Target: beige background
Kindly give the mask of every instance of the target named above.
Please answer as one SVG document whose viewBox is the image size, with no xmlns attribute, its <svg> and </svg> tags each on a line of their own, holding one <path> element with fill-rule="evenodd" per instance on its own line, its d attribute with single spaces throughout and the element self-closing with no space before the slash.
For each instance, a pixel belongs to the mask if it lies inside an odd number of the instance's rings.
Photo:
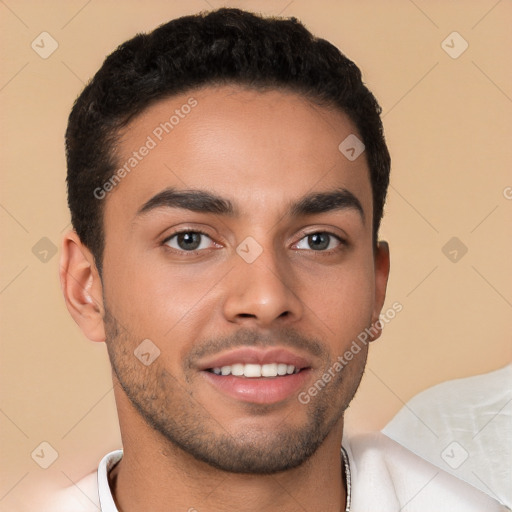
<svg viewBox="0 0 512 512">
<path fill-rule="evenodd" d="M 366 81 L 383 106 L 385 128 L 393 160 L 392 180 L 382 233 L 392 249 L 392 270 L 386 307 L 399 300 L 404 309 L 387 327 L 381 340 L 372 346 L 366 376 L 347 417 L 347 429 L 352 432 L 382 428 L 405 401 L 423 389 L 449 379 L 487 372 L 501 367 L 511 359 L 510 320 L 512 303 L 511 238 L 512 202 L 512 143 L 512 70 L 510 66 L 512 3 L 505 1 L 375 1 L 150 1 L 0 1 L 2 66 L 0 80 L 2 163 L 0 209 L 2 236 L 0 291 L 2 323 L 0 420 L 2 467 L 0 486 L 0 511 L 24 510 L 36 485 L 69 485 L 97 466 L 100 457 L 120 444 L 106 348 L 86 340 L 66 312 L 58 282 L 58 256 L 49 252 L 44 263 L 31 250 L 44 236 L 56 247 L 70 222 L 66 205 L 63 136 L 70 107 L 84 84 L 116 46 L 139 31 L 147 31 L 173 17 L 223 5 L 238 6 L 265 13 L 299 17 L 314 33 L 332 41 L 362 68 Z M 41 469 L 30 456 L 42 441 L 50 443 L 60 456 L 48 470 Z M 42 59 L 30 46 L 42 31 L 49 32 L 60 46 L 48 59 Z M 470 46 L 456 60 L 446 53 L 441 42 L 456 30 Z M 452 263 L 441 250 L 454 235 L 469 249 L 466 255 Z M 447 39 L 456 51 L 462 41 Z"/>
</svg>

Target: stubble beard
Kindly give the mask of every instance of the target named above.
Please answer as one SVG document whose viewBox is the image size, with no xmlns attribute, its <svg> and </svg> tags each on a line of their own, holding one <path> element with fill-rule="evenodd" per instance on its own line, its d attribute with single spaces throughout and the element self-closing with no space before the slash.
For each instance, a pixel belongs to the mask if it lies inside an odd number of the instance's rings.
<svg viewBox="0 0 512 512">
<path fill-rule="evenodd" d="M 260 427 L 234 431 L 230 431 L 208 412 L 206 408 L 194 398 L 193 392 L 162 366 L 158 358 L 149 366 L 144 366 L 132 352 L 141 340 L 123 331 L 116 319 L 105 306 L 105 324 L 108 352 L 113 371 L 125 394 L 149 427 L 159 433 L 167 444 L 162 453 L 175 454 L 177 450 L 222 471 L 233 473 L 262 475 L 279 473 L 302 465 L 316 452 L 333 428 L 341 425 L 344 412 L 356 391 L 363 373 L 366 355 L 359 371 L 354 375 L 342 371 L 306 405 L 298 402 L 296 406 L 307 417 L 301 426 L 293 426 L 286 422 L 286 416 L 278 427 L 271 430 Z M 272 410 L 272 406 L 247 404 L 248 416 L 253 415 L 258 420 Z M 332 360 L 326 358 L 325 368 L 332 367 Z M 258 426 L 265 423 L 257 420 Z"/>
</svg>

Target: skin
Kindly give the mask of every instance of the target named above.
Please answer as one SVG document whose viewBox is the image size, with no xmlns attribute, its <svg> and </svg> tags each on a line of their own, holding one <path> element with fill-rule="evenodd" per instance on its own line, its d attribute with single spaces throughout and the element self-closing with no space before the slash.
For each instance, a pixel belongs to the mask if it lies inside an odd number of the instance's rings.
<svg viewBox="0 0 512 512">
<path fill-rule="evenodd" d="M 246 511 L 345 510 L 345 494 L 340 451 L 343 429 L 343 414 L 357 388 L 366 364 L 367 345 L 307 404 L 300 403 L 296 396 L 317 382 L 366 327 L 377 320 L 383 306 L 389 270 L 389 253 L 385 242 L 375 247 L 372 237 L 372 193 L 365 153 L 351 162 L 337 149 L 341 141 L 358 130 L 343 112 L 314 104 L 298 94 L 280 91 L 259 92 L 231 86 L 205 88 L 157 102 L 132 121 L 123 132 L 117 152 L 120 166 L 143 144 L 156 127 L 192 96 L 199 102 L 105 199 L 104 224 L 106 241 L 101 280 L 92 255 L 73 231 L 64 236 L 60 279 L 70 313 L 90 341 L 106 342 L 113 369 L 113 380 L 125 456 L 110 474 L 111 486 L 119 511 L 235 510 Z M 238 346 L 285 347 L 311 364 L 298 391 L 273 404 L 238 400 L 214 388 L 199 368 L 206 355 L 224 354 Z M 178 190 L 206 190 L 233 202 L 237 214 L 227 215 L 163 206 L 137 216 L 138 210 L 155 195 L 171 187 Z M 290 215 L 289 206 L 309 194 L 329 192 L 343 188 L 359 200 L 363 214 L 353 207 L 306 215 Z M 186 251 L 174 235 L 177 229 L 193 232 L 198 229 L 207 233 L 197 251 Z M 134 356 L 135 348 L 147 338 L 160 350 L 160 356 L 147 367 Z M 236 247 L 250 235 L 259 245 L 262 252 L 251 264 L 240 257 Z M 314 250 L 307 235 L 327 232 L 326 249 Z"/>
</svg>

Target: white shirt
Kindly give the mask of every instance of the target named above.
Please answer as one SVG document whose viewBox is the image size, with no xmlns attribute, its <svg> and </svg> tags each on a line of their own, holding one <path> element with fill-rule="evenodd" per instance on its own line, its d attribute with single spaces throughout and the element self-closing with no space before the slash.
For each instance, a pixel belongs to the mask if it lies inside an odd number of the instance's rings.
<svg viewBox="0 0 512 512">
<path fill-rule="evenodd" d="M 512 364 L 489 373 L 444 382 L 428 389 L 413 397 L 385 427 L 383 433 L 429 462 L 469 483 L 508 506 L 512 508 Z"/>
<path fill-rule="evenodd" d="M 509 510 L 477 489 L 425 461 L 382 434 L 373 434 L 352 439 L 343 443 L 350 459 L 352 487 L 352 497 L 351 512 L 502 512 Z M 74 486 L 64 489 L 41 512 L 118 512 L 110 490 L 107 474 L 122 457 L 122 450 L 116 450 L 103 457 L 97 471 L 88 475 Z"/>
</svg>

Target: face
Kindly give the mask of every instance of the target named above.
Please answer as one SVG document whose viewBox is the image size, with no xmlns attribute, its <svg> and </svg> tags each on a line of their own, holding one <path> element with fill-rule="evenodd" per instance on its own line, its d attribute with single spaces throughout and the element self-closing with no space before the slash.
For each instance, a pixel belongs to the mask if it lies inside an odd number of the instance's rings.
<svg viewBox="0 0 512 512">
<path fill-rule="evenodd" d="M 367 353 L 366 345 L 340 368 L 336 363 L 362 331 L 378 318 L 384 297 L 387 269 L 380 250 L 375 252 L 372 237 L 372 195 L 365 153 L 352 162 L 337 149 L 343 139 L 358 132 L 345 114 L 312 104 L 299 95 L 280 91 L 258 92 L 235 87 L 204 88 L 155 103 L 125 129 L 116 154 L 120 169 L 126 164 L 124 176 L 105 197 L 103 282 L 106 340 L 114 374 L 136 412 L 172 446 L 225 471 L 247 473 L 271 473 L 298 466 L 310 457 L 330 434 L 341 438 L 342 418 L 362 376 Z M 316 383 L 317 392 L 300 401 Z M 120 423 L 132 421 L 126 414 Z"/>
</svg>

